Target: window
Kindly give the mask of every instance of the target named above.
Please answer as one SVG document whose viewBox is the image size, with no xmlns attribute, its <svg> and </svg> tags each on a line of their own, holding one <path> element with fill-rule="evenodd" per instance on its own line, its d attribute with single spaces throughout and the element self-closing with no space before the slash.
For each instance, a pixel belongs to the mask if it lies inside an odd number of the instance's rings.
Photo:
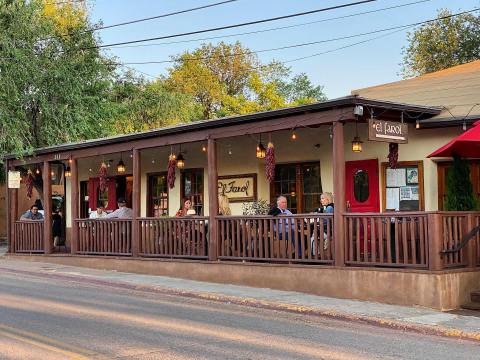
<svg viewBox="0 0 480 360">
<path fill-rule="evenodd" d="M 148 211 L 147 215 L 150 217 L 159 217 L 168 215 L 168 196 L 167 173 L 157 173 L 155 174 L 149 174 L 148 179 Z"/>
<path fill-rule="evenodd" d="M 288 209 L 294 213 L 306 213 L 311 212 L 320 206 L 320 196 L 322 191 L 321 187 L 320 168 L 319 163 L 304 163 L 300 164 L 280 164 L 275 167 L 275 180 L 271 187 L 271 202 L 275 203 L 277 197 L 281 195 L 286 197 Z"/>
<path fill-rule="evenodd" d="M 407 161 L 405 162 L 399 162 L 396 169 L 389 168 L 387 163 L 382 163 L 382 178 L 383 184 L 382 188 L 383 210 L 390 211 L 420 211 L 424 210 L 423 175 L 423 161 Z"/>
<path fill-rule="evenodd" d="M 195 211 L 197 215 L 203 215 L 204 199 L 204 172 L 203 168 L 199 169 L 188 169 L 181 172 L 181 203 L 184 198 L 189 198 L 192 202 L 194 206 Z M 180 204 L 181 207 L 184 204 Z"/>
<path fill-rule="evenodd" d="M 358 170 L 354 176 L 354 194 L 355 200 L 359 202 L 360 203 L 364 203 L 369 197 L 369 181 L 368 172 L 364 170 Z"/>
</svg>

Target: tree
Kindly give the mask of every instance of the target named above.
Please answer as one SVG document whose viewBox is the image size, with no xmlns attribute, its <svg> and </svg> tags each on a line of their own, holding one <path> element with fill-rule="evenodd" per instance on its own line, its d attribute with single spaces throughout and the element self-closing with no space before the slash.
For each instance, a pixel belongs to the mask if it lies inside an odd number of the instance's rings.
<svg viewBox="0 0 480 360">
<path fill-rule="evenodd" d="M 200 119 L 202 115 L 200 105 L 189 95 L 168 90 L 161 79 L 151 82 L 147 82 L 142 78 L 135 77 L 131 72 L 127 72 L 123 77 L 119 78 L 112 88 L 112 103 L 114 108 L 111 127 L 113 132 L 121 134 L 149 130 L 179 123 L 185 123 Z"/>
<path fill-rule="evenodd" d="M 470 177 L 470 170 L 467 162 L 463 159 L 457 156 L 454 156 L 453 166 L 448 170 L 446 178 L 446 190 L 445 209 L 448 211 L 471 211 L 477 209 L 477 200 Z"/>
<path fill-rule="evenodd" d="M 403 49 L 403 56 L 402 72 L 405 78 L 424 74 L 437 71 L 476 60 L 480 58 L 480 16 L 475 16 L 471 14 L 464 14 L 452 17 L 439 19 L 451 15 L 450 11 L 444 9 L 439 11 L 436 21 L 424 24 L 414 31 L 408 33 L 407 38 L 409 45 Z"/>
<path fill-rule="evenodd" d="M 91 30 L 93 26 L 88 22 L 85 12 L 71 3 L 35 0 L 28 1 L 18 0 L 0 0 L 0 160 L 7 153 L 13 153 L 20 157 L 30 153 L 35 148 L 101 136 L 108 134 L 110 130 L 105 125 L 105 121 L 112 109 L 108 100 L 110 88 L 115 70 L 111 60 L 102 56 L 96 46 L 98 42 Z"/>
<path fill-rule="evenodd" d="M 214 117 L 248 113 L 273 109 L 326 99 L 321 88 L 313 86 L 305 74 L 299 75 L 290 80 L 290 69 L 278 62 L 274 61 L 268 64 L 261 64 L 257 56 L 250 50 L 238 42 L 230 45 L 222 42 L 216 45 L 205 44 L 192 52 L 186 52 L 174 58 L 174 65 L 169 70 L 169 75 L 166 80 L 169 88 L 173 90 L 191 95 L 202 106 L 203 118 L 208 119 Z"/>
</svg>

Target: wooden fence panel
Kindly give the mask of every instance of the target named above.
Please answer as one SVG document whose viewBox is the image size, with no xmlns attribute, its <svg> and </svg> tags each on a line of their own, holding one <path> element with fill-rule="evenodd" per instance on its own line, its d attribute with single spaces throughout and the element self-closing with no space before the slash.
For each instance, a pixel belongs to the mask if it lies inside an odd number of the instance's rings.
<svg viewBox="0 0 480 360">
<path fill-rule="evenodd" d="M 132 220 L 128 219 L 76 219 L 74 222 L 78 230 L 78 254 L 129 256 L 133 255 L 132 254 L 131 246 L 132 242 Z"/>
<path fill-rule="evenodd" d="M 44 222 L 37 220 L 23 220 L 19 221 L 14 221 L 14 235 L 12 251 L 15 253 L 44 253 Z"/>
</svg>

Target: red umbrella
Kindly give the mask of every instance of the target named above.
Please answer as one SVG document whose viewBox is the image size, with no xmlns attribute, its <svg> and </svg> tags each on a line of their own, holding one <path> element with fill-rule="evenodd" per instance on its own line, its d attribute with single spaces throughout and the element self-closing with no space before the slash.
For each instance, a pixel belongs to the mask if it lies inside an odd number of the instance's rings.
<svg viewBox="0 0 480 360">
<path fill-rule="evenodd" d="M 455 154 L 463 158 L 480 158 L 480 121 L 477 121 L 472 128 L 457 137 L 445 145 L 435 151 L 426 157 L 451 157 Z"/>
</svg>

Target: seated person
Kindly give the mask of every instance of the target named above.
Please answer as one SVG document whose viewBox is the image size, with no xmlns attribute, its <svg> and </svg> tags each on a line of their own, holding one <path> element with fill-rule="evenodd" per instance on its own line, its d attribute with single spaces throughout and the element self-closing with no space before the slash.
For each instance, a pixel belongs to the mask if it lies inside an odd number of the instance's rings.
<svg viewBox="0 0 480 360">
<path fill-rule="evenodd" d="M 105 211 L 105 206 L 101 203 L 100 202 L 97 206 L 97 207 L 96 211 L 92 211 L 90 214 L 89 218 L 92 219 L 101 219 L 106 217 L 107 215 L 107 213 Z"/>
<path fill-rule="evenodd" d="M 329 192 L 325 192 L 321 194 L 320 202 L 321 206 L 314 213 L 333 213 L 334 211 L 333 194 Z M 329 240 L 327 233 L 327 220 L 320 220 L 323 224 L 323 233 L 319 228 L 320 233 L 318 235 L 318 242 L 323 237 L 324 242 L 323 246 L 324 250 L 328 250 Z M 311 240 L 312 247 L 312 251 L 315 253 L 314 235 L 312 235 Z M 331 232 L 334 229 L 330 229 Z"/>
<path fill-rule="evenodd" d="M 132 219 L 133 217 L 133 211 L 130 207 L 129 209 L 126 205 L 126 202 L 124 198 L 118 198 L 117 203 L 118 207 L 119 208 L 112 212 L 112 213 L 108 214 L 103 218 L 108 219 L 117 218 L 120 219 Z"/>
<path fill-rule="evenodd" d="M 42 220 L 44 219 L 43 215 L 39 212 L 39 209 L 37 205 L 32 205 L 31 208 L 21 215 L 20 220 Z"/>
<path fill-rule="evenodd" d="M 179 209 L 175 215 L 175 217 L 181 217 L 189 215 L 196 215 L 196 213 L 193 207 L 193 203 L 192 202 L 189 198 L 185 198 L 183 201 L 183 206 Z"/>
<path fill-rule="evenodd" d="M 290 239 L 291 242 L 295 251 L 298 252 L 298 256 L 301 257 L 302 255 L 300 244 L 298 245 L 298 249 L 296 249 L 295 238 L 295 232 L 294 223 L 293 219 L 283 219 L 278 222 L 277 230 L 278 236 L 280 240 L 284 240 L 283 235 L 285 232 L 285 240 Z M 270 210 L 269 215 L 276 216 L 282 216 L 294 215 L 291 211 L 287 209 L 287 200 L 285 196 L 279 196 L 277 199 L 277 206 Z"/>
</svg>

